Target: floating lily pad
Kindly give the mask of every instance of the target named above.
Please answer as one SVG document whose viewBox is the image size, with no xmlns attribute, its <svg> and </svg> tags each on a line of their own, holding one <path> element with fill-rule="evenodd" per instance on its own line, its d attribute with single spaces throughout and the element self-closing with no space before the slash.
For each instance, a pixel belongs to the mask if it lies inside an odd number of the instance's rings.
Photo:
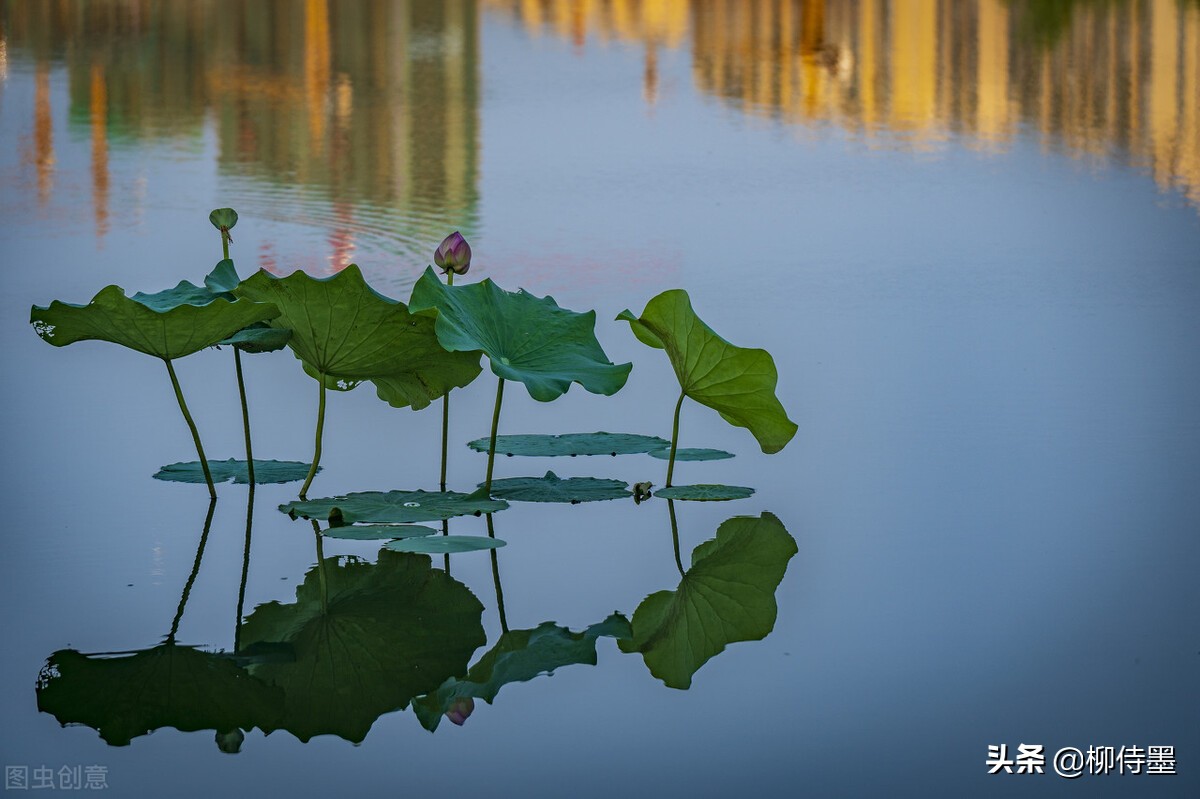
<svg viewBox="0 0 1200 799">
<path fill-rule="evenodd" d="M 557 435 L 543 435 L 537 434 L 496 436 L 496 454 L 522 456 L 577 456 L 639 454 L 669 446 L 669 442 L 659 437 L 634 434 L 597 432 L 593 433 L 576 433 Z M 490 438 L 482 438 L 467 443 L 472 450 L 485 453 L 489 451 Z"/>
<path fill-rule="evenodd" d="M 481 490 L 468 494 L 453 492 L 429 492 L 419 491 L 361 492 L 328 498 L 292 502 L 279 506 L 279 510 L 292 516 L 327 521 L 336 526 L 360 522 L 401 524 L 441 520 L 458 516 L 497 512 L 508 508 L 508 502 L 493 499 Z"/>
<path fill-rule="evenodd" d="M 279 316 L 279 310 L 273 304 L 244 301 L 231 302 L 221 298 L 211 298 L 203 304 L 182 303 L 180 295 L 164 296 L 179 291 L 179 287 L 156 295 L 142 295 L 143 302 L 126 296 L 120 287 L 113 285 L 103 289 L 85 306 L 54 301 L 47 307 L 32 307 L 30 321 L 39 336 L 52 345 L 61 346 L 88 339 L 109 341 L 149 355 L 169 360 L 183 357 L 216 344 L 247 326 Z"/>
<path fill-rule="evenodd" d="M 502 379 L 521 381 L 535 400 L 551 401 L 565 393 L 574 381 L 591 393 L 613 395 L 625 384 L 632 364 L 614 365 L 609 361 L 594 334 L 595 312 L 578 313 L 562 308 L 550 297 L 537 297 L 523 290 L 512 292 L 499 288 L 490 279 L 461 286 L 447 286 L 441 282 L 432 268 L 428 268 L 414 286 L 409 308 L 413 312 L 437 309 L 436 334 L 442 346 L 451 351 L 483 351 L 489 358 L 493 372 Z"/>
<path fill-rule="evenodd" d="M 420 409 L 453 388 L 468 385 L 481 371 L 478 352 L 448 352 L 438 343 L 432 318 L 411 314 L 404 304 L 380 295 L 368 286 L 357 265 L 351 265 L 328 279 L 315 279 L 300 271 L 279 279 L 262 270 L 239 284 L 235 294 L 260 302 L 272 302 L 279 308 L 278 326 L 293 330 L 288 344 L 309 375 L 324 381 L 327 388 L 346 391 L 369 379 L 375 379 L 379 396 L 393 406 Z"/>
<path fill-rule="evenodd" d="M 312 464 L 293 461 L 262 460 L 254 459 L 255 484 L 275 484 L 304 480 Z M 206 479 L 199 461 L 191 461 L 167 465 L 161 468 L 153 477 L 163 481 L 191 483 L 205 483 Z M 212 460 L 207 461 L 214 483 L 230 481 L 236 484 L 248 484 L 247 460 L 229 459 L 224 461 Z"/>
<path fill-rule="evenodd" d="M 413 700 L 412 707 L 423 727 L 432 732 L 437 728 L 443 715 L 457 700 L 465 698 L 481 698 L 490 703 L 505 684 L 529 681 L 543 674 L 551 674 L 559 667 L 576 664 L 597 665 L 596 641 L 599 637 L 628 638 L 633 634 L 629 621 L 617 612 L 607 619 L 578 633 L 548 621 L 531 630 L 515 630 L 504 633 L 497 642 L 467 673 L 465 677 L 449 679 L 433 693 Z"/>
<path fill-rule="evenodd" d="M 733 458 L 734 454 L 721 450 L 706 448 L 676 448 L 676 461 L 706 461 L 721 460 Z M 670 447 L 654 450 L 647 453 L 652 457 L 662 460 L 668 460 L 670 456 Z"/>
<path fill-rule="evenodd" d="M 213 730 L 221 732 L 274 724 L 282 712 L 283 692 L 255 678 L 226 657 L 167 642 L 154 648 L 118 656 L 88 656 L 73 650 L 60 650 L 49 657 L 36 684 L 38 710 L 51 714 L 62 724 L 82 724 L 97 730 L 104 741 L 113 746 L 127 746 L 132 739 L 167 726 L 183 731 Z"/>
<path fill-rule="evenodd" d="M 722 339 L 695 314 L 686 291 L 677 289 L 663 292 L 650 300 L 639 319 L 626 309 L 616 318 L 629 322 L 636 337 L 649 346 L 665 350 L 685 395 L 719 412 L 724 419 L 733 425 L 746 428 L 752 433 L 765 453 L 773 453 L 782 449 L 795 435 L 797 427 L 788 417 L 776 395 L 777 373 L 773 359 L 765 350 L 737 347 Z"/>
<path fill-rule="evenodd" d="M 655 496 L 664 499 L 691 501 L 724 501 L 748 498 L 755 493 L 754 488 L 713 484 L 697 484 L 674 486 L 660 489 L 655 492 Z"/>
<path fill-rule="evenodd" d="M 322 535 L 329 538 L 352 540 L 378 540 L 411 538 L 434 535 L 437 531 L 432 528 L 418 525 L 377 524 L 373 525 L 349 525 L 337 527 L 331 527 L 322 531 Z"/>
<path fill-rule="evenodd" d="M 618 643 L 624 652 L 640 652 L 653 675 L 672 688 L 687 689 L 695 672 L 730 643 L 762 639 L 773 630 L 777 614 L 775 592 L 793 555 L 798 551 L 795 541 L 776 516 L 765 512 L 759 517 L 734 517 L 721 524 L 715 538 L 701 544 L 692 552 L 692 563 L 675 591 L 661 591 L 647 597 L 635 611 L 632 621 L 633 636 Z"/>
<path fill-rule="evenodd" d="M 251 675 L 283 691 L 283 711 L 276 724 L 259 724 L 266 732 L 283 728 L 305 743 L 316 735 L 333 734 L 355 743 L 362 741 L 379 715 L 405 707 L 412 697 L 433 691 L 449 677 L 465 673 L 472 652 L 487 641 L 481 623 L 483 605 L 465 586 L 431 565 L 428 557 L 381 550 L 376 565 L 352 558 L 328 558 L 309 570 L 292 604 L 269 602 L 256 608 L 242 626 L 241 640 L 248 649 L 262 642 L 291 644 L 294 661 L 250 664 Z"/>
<path fill-rule="evenodd" d="M 608 500 L 631 497 L 627 483 L 620 480 L 579 477 L 562 479 L 549 470 L 544 477 L 521 477 L 492 480 L 492 495 L 514 501 L 578 504 L 584 502 Z"/>
<path fill-rule="evenodd" d="M 384 547 L 390 551 L 425 554 L 450 554 L 495 549 L 506 545 L 505 541 L 491 537 L 477 536 L 444 535 L 414 538 L 410 538 L 388 542 Z"/>
</svg>

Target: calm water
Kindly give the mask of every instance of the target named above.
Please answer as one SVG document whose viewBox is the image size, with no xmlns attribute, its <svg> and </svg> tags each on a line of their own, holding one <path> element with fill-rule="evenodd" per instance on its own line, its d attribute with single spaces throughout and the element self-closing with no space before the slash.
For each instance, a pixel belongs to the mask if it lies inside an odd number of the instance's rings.
<svg viewBox="0 0 1200 799">
<path fill-rule="evenodd" d="M 0 154 L 5 482 L 11 500 L 0 572 L 5 642 L 0 660 L 0 761 L 30 769 L 101 765 L 116 796 L 394 794 L 517 796 L 894 795 L 902 785 L 926 795 L 1195 795 L 1200 784 L 1199 484 L 1200 470 L 1200 7 L 1193 2 L 718 2 L 218 2 L 4 3 L 0 17 Z M 220 753 L 212 731 L 159 730 L 120 748 L 38 710 L 34 682 L 53 651 L 119 652 L 158 645 L 177 622 L 177 641 L 215 651 L 234 649 L 246 532 L 247 489 L 221 486 L 198 571 L 193 571 L 209 505 L 202 488 L 150 480 L 158 466 L 193 456 L 160 363 L 95 341 L 52 350 L 27 328 L 29 305 L 86 300 L 107 283 L 148 292 L 204 276 L 220 253 L 206 213 L 225 204 L 240 211 L 232 250 L 240 268 L 328 275 L 355 261 L 379 290 L 404 298 L 443 235 L 461 228 L 476 251 L 472 274 L 598 312 L 598 336 L 612 360 L 636 364 L 626 389 L 610 399 L 575 390 L 546 406 L 514 387 L 506 397 L 501 433 L 616 429 L 668 436 L 676 388 L 667 362 L 609 319 L 668 288 L 687 287 L 700 315 L 733 343 L 770 349 L 780 369 L 779 396 L 801 430 L 780 455 L 761 455 L 750 436 L 694 403 L 683 408 L 682 442 L 736 452 L 734 460 L 678 465 L 679 480 L 756 486 L 751 500 L 677 505 L 683 557 L 733 515 L 776 514 L 799 545 L 779 589 L 776 629 L 762 642 L 735 644 L 700 668 L 687 691 L 668 688 L 605 637 L 597 661 L 506 687 L 466 722 L 427 733 L 410 710 L 381 714 L 362 742 L 249 730 L 237 756 Z M 514 631 L 553 621 L 577 632 L 678 583 L 665 501 L 518 505 L 496 517 L 506 620 Z M 392 410 L 364 389 L 331 397 L 323 465 L 312 494 L 435 486 L 440 416 Z M 296 484 L 258 488 L 242 615 L 271 600 L 290 603 L 317 560 L 311 528 L 274 511 Z M 287 353 L 246 359 L 257 456 L 310 458 L 316 388 Z M 986 774 L 988 744 L 1061 747 L 1174 745 L 1177 776 Z M 236 457 L 243 446 L 229 354 L 199 353 L 177 366 L 212 458 Z M 630 457 L 500 460 L 497 476 L 556 473 L 663 482 L 664 462 Z M 502 632 L 489 558 L 478 552 L 454 557 L 451 574 L 483 604 L 484 654 Z M 488 374 L 454 397 L 453 441 L 486 435 L 495 385 Z M 450 483 L 464 489 L 483 479 L 484 457 L 454 446 Z M 323 553 L 376 559 L 377 544 L 326 541 Z M 465 519 L 454 532 L 482 532 L 482 519 Z M 478 643 L 448 634 L 446 649 Z"/>
</svg>

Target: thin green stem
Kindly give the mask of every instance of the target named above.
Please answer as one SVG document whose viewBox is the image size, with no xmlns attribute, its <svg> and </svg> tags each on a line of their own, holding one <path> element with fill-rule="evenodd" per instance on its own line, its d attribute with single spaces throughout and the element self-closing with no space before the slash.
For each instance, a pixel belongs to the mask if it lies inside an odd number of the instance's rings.
<svg viewBox="0 0 1200 799">
<path fill-rule="evenodd" d="M 450 388 L 446 392 L 443 396 L 443 409 L 441 455 L 440 489 L 443 493 L 446 489 L 447 475 L 448 451 L 449 407 L 449 398 Z M 452 287 L 454 274 L 452 271 L 447 274 L 447 285 Z"/>
<path fill-rule="evenodd" d="M 500 622 L 503 633 L 508 633 L 509 629 L 507 624 L 503 593 L 500 578 L 498 566 L 498 558 L 496 549 L 490 549 L 493 578 L 495 590 L 497 598 L 498 612 Z M 488 536 L 494 539 L 493 514 L 486 514 Z"/>
<path fill-rule="evenodd" d="M 234 652 L 240 652 L 240 638 L 243 615 L 246 586 L 247 586 L 251 547 L 251 540 L 255 491 L 255 485 L 252 479 L 249 486 L 242 571 L 238 597 L 234 645 Z"/>
<path fill-rule="evenodd" d="M 299 493 L 299 498 L 307 501 L 307 492 L 318 469 L 322 448 L 322 441 L 326 402 L 325 374 L 321 373 L 319 379 L 319 403 L 315 437 L 315 444 L 313 461 L 305 481 Z"/>
<path fill-rule="evenodd" d="M 229 258 L 229 247 L 230 235 L 228 230 L 222 229 L 221 230 L 223 253 L 223 259 L 228 260 Z"/>
<path fill-rule="evenodd" d="M 497 433 L 502 401 L 505 380 L 500 377 L 498 384 L 493 417 L 490 437 L 487 468 L 484 488 L 486 493 L 490 494 L 492 482 Z"/>
<path fill-rule="evenodd" d="M 210 497 L 215 500 L 216 496 L 215 488 L 208 464 L 195 423 L 185 402 L 177 376 L 173 367 L 171 359 L 165 357 L 164 360 L 179 406 L 192 435 L 202 469 L 209 489 Z"/>
<path fill-rule="evenodd" d="M 240 351 L 235 345 L 234 354 L 237 380 L 243 420 L 246 456 L 249 483 L 252 488 L 255 484 L 255 477 L 251 438 L 250 421 Z"/>
<path fill-rule="evenodd" d="M 170 644 L 174 643 L 183 614 L 193 585 L 199 571 L 216 506 L 216 497 L 211 497 L 200 541 L 196 553 L 192 570 L 186 583 L 169 633 L 165 642 Z"/>
<path fill-rule="evenodd" d="M 673 472 L 677 449 L 680 412 L 685 395 L 682 391 L 674 411 L 672 436 L 668 468 L 665 487 L 672 487 Z"/>
<path fill-rule="evenodd" d="M 328 588 L 325 567 L 325 561 L 323 553 L 323 537 L 320 530 L 319 522 L 315 520 L 311 520 L 316 540 L 316 550 L 322 613 L 328 612 Z"/>
<path fill-rule="evenodd" d="M 677 522 L 674 505 L 674 500 L 669 499 L 668 502 L 673 542 L 674 554 L 676 564 L 681 577 L 685 575 L 685 571 L 681 561 L 680 546 Z"/>
</svg>

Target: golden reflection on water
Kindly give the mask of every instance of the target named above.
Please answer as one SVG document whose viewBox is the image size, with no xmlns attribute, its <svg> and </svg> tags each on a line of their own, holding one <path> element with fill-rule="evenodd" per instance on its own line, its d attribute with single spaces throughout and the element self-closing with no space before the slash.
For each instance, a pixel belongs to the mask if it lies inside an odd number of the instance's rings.
<svg viewBox="0 0 1200 799">
<path fill-rule="evenodd" d="M 1178 189 L 1200 206 L 1200 2 L 1175 0 L 844 0 L 483 0 L 490 11 L 511 15 L 534 36 L 555 33 L 582 47 L 586 39 L 643 43 L 646 55 L 644 96 L 653 103 L 659 48 L 689 47 L 695 87 L 749 114 L 800 124 L 832 123 L 879 142 L 927 148 L 953 134 L 986 148 L 1001 148 L 1023 129 L 1037 130 L 1044 145 L 1083 155 L 1127 157 L 1151 170 L 1160 187 Z"/>
<path fill-rule="evenodd" d="M 110 145 L 153 139 L 196 137 L 210 122 L 216 133 L 218 168 L 233 179 L 241 210 L 328 230 L 327 253 L 295 265 L 318 274 L 346 266 L 361 245 L 427 260 L 429 247 L 453 228 L 470 235 L 478 223 L 480 14 L 513 21 L 533 36 L 562 37 L 582 56 L 591 42 L 622 41 L 644 47 L 643 98 L 659 103 L 659 51 L 687 49 L 693 86 L 747 115 L 802 125 L 836 125 L 881 146 L 931 148 L 955 135 L 980 148 L 1003 148 L 1020 133 L 1034 131 L 1044 145 L 1078 155 L 1124 158 L 1149 169 L 1160 186 L 1179 190 L 1200 207 L 1200 4 L 1192 0 L 843 0 L 393 0 L 380 2 L 183 0 L 82 3 L 49 0 L 0 6 L 0 66 L 7 81 L 10 64 L 32 64 L 34 100 L 23 162 L 34 172 L 38 202 L 46 205 L 55 190 L 56 166 L 50 68 L 65 67 L 69 98 L 68 124 L 90 134 L 92 209 L 97 236 L 104 237 L 114 216 Z M 277 267 L 269 241 L 259 254 L 260 266 Z"/>
</svg>

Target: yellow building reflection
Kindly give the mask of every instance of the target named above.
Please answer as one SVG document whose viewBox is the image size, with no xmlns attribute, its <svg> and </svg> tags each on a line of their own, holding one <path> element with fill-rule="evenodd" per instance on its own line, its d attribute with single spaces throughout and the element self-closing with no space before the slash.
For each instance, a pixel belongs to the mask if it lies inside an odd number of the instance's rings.
<svg viewBox="0 0 1200 799">
<path fill-rule="evenodd" d="M 982 148 L 1002 147 L 1023 128 L 1040 131 L 1044 145 L 1077 154 L 1103 156 L 1119 153 L 1148 168 L 1162 188 L 1176 188 L 1200 206 L 1200 5 L 1173 0 L 1056 0 L 702 0 L 483 0 L 491 13 L 511 15 L 533 35 L 556 34 L 582 45 L 588 37 L 646 44 L 647 99 L 654 102 L 658 47 L 691 47 L 693 81 L 700 90 L 719 97 L 745 113 L 799 124 L 834 123 L 878 141 L 927 148 L 952 135 L 965 136 Z"/>
</svg>

